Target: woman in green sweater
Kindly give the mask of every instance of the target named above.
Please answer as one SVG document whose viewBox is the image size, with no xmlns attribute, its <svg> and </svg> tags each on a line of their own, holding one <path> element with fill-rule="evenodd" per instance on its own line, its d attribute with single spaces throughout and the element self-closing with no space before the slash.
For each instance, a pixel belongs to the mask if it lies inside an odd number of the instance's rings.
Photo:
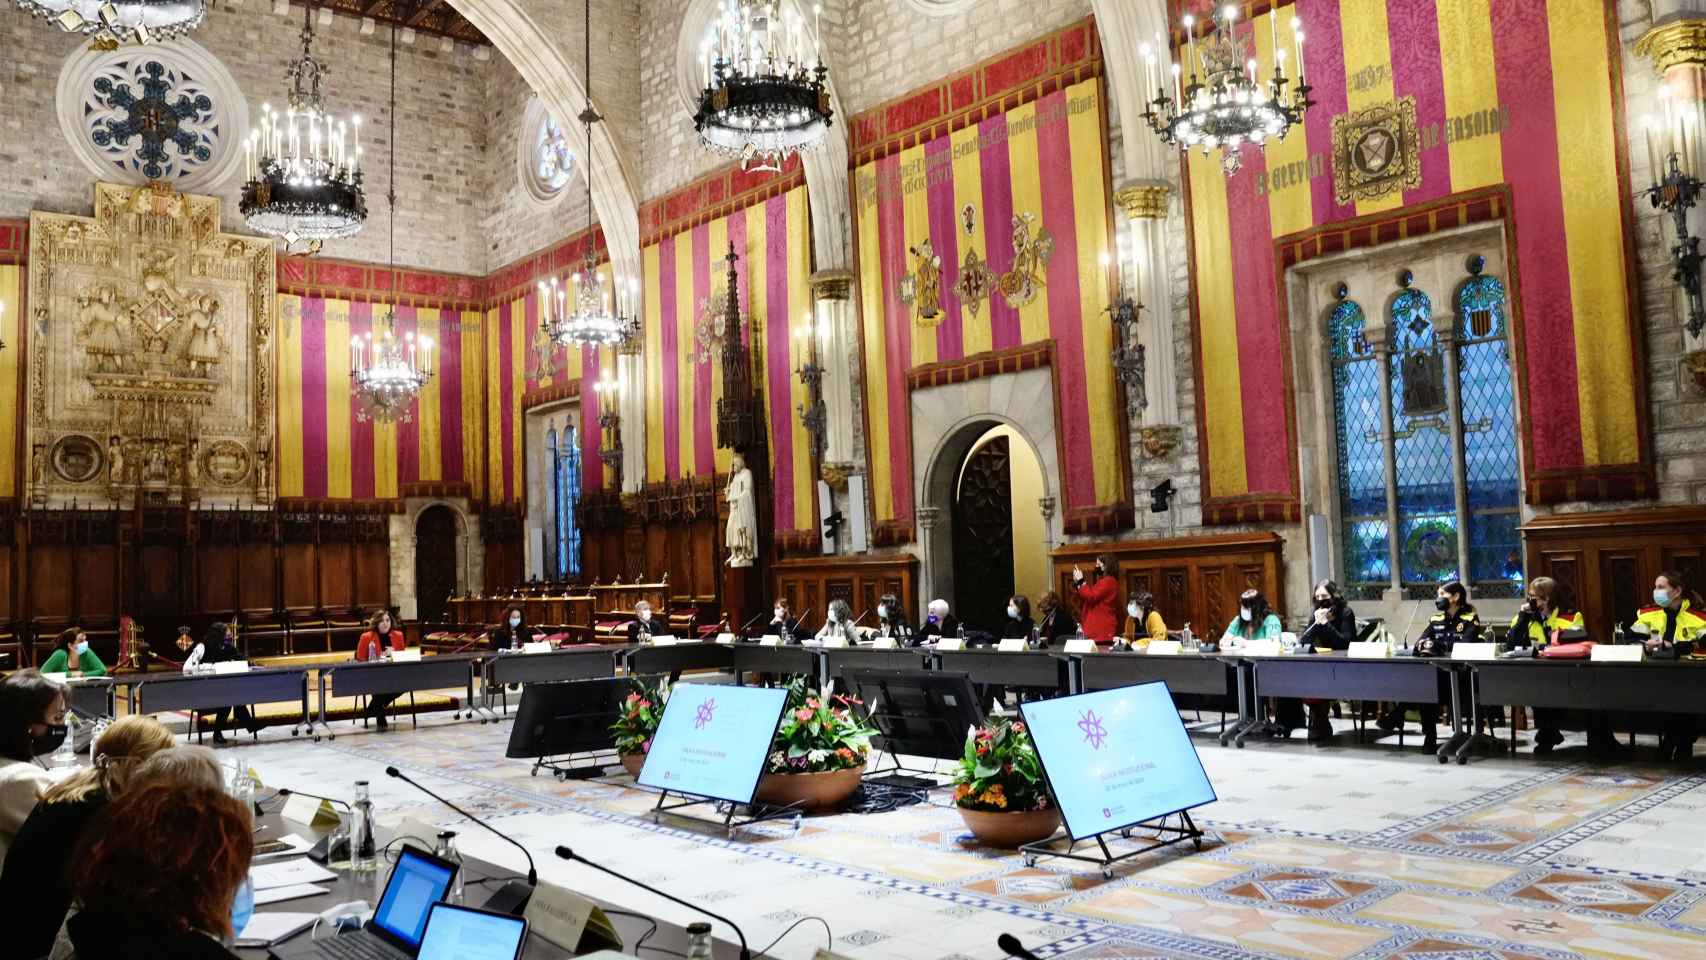
<svg viewBox="0 0 1706 960">
<path fill-rule="evenodd" d="M 99 677 L 108 674 L 105 665 L 91 649 L 86 634 L 79 628 L 73 627 L 61 632 L 56 648 L 39 668 L 42 673 L 64 673 L 71 677 Z"/>
</svg>

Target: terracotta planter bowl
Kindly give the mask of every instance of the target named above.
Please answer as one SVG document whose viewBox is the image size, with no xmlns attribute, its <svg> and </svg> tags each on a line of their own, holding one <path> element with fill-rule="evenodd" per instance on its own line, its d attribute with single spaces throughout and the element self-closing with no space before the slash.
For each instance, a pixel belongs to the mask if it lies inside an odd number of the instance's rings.
<svg viewBox="0 0 1706 960">
<path fill-rule="evenodd" d="M 623 767 L 631 777 L 637 780 L 646 759 L 646 754 L 624 754 L 619 757 Z"/>
<path fill-rule="evenodd" d="M 836 808 L 858 789 L 866 767 L 862 764 L 855 768 L 827 772 L 791 774 L 765 774 L 761 779 L 756 797 L 759 802 L 780 807 L 796 806 L 810 812 Z"/>
<path fill-rule="evenodd" d="M 1058 809 L 1051 807 L 1043 810 L 1002 812 L 989 812 L 955 806 L 969 830 L 983 845 L 1000 848 L 1016 848 L 1021 845 L 1048 839 L 1062 823 Z"/>
</svg>

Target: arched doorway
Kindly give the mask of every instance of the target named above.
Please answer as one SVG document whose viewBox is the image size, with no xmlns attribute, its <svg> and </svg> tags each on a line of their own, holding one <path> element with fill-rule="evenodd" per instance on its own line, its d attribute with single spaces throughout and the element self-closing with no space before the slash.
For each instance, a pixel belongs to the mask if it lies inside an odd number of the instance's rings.
<svg viewBox="0 0 1706 960">
<path fill-rule="evenodd" d="M 417 517 L 415 531 L 416 546 L 415 565 L 417 618 L 426 623 L 441 623 L 445 621 L 449 597 L 457 590 L 459 520 L 455 511 L 447 505 L 439 504 L 425 508 Z"/>
</svg>

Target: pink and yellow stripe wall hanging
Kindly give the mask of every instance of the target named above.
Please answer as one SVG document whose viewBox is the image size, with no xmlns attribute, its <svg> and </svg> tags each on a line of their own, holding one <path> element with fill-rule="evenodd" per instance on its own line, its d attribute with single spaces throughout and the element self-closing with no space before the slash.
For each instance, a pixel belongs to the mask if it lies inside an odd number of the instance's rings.
<svg viewBox="0 0 1706 960">
<path fill-rule="evenodd" d="M 736 209 L 695 217 L 676 197 L 729 196 L 732 191 L 707 187 L 739 181 L 725 170 L 648 207 L 669 210 L 682 229 L 661 231 L 642 247 L 643 322 L 646 407 L 646 479 L 649 484 L 693 478 L 709 481 L 729 471 L 731 452 L 716 445 L 716 405 L 723 392 L 718 348 L 700 340 L 707 305 L 726 296 L 727 255 L 731 243 L 736 251 L 737 298 L 759 339 L 752 351 L 764 364 L 753 380 L 765 399 L 775 529 L 779 533 L 815 530 L 815 503 L 809 440 L 795 412 L 806 396 L 793 371 L 800 359 L 797 332 L 811 311 L 811 250 L 806 187 L 797 172 L 781 174 L 791 186 L 760 192 L 756 201 L 742 207 L 738 196 L 725 204 Z"/>
<path fill-rule="evenodd" d="M 976 358 L 1052 342 L 1059 458 L 1065 476 L 1050 481 L 1062 490 L 1068 528 L 1081 533 L 1111 529 L 1131 513 L 1122 416 L 1111 364 L 1110 279 L 1104 259 L 1112 244 L 1105 97 L 1093 22 L 1085 21 L 854 118 L 854 196 L 872 501 L 880 541 L 910 541 L 915 471 L 909 377 L 923 367 L 954 366 L 946 381 L 982 374 Z M 1001 277 L 1015 269 L 1015 218 L 1027 218 L 1053 240 L 1043 284 L 1028 303 L 1000 292 Z M 941 263 L 940 316 L 921 323 L 916 304 L 903 301 L 903 281 L 918 268 L 914 252 L 926 239 Z M 973 254 L 992 278 L 986 295 L 974 298 L 954 288 Z"/>
<path fill-rule="evenodd" d="M 1513 357 L 1523 398 L 1523 454 L 1529 501 L 1627 498 L 1652 493 L 1633 294 L 1626 279 L 1635 275 L 1624 174 L 1619 45 L 1614 6 L 1602 0 L 1300 0 L 1278 8 L 1280 43 L 1288 46 L 1292 15 L 1304 25 L 1306 75 L 1316 101 L 1301 127 L 1263 152 L 1245 148 L 1243 168 L 1229 177 L 1220 168 L 1220 153 L 1191 152 L 1185 166 L 1199 381 L 1199 435 L 1207 522 L 1294 519 L 1299 511 L 1295 419 L 1283 291 L 1284 267 L 1310 257 L 1395 240 L 1482 219 L 1503 219 L 1515 320 Z M 1404 98 L 1415 99 L 1418 177 L 1414 185 L 1375 199 L 1335 196 L 1333 118 Z M 1247 7 L 1240 33 L 1249 39 L 1264 76 L 1274 60 L 1266 4 Z M 1455 290 L 1428 290 L 1436 309 L 1450 309 Z"/>
</svg>

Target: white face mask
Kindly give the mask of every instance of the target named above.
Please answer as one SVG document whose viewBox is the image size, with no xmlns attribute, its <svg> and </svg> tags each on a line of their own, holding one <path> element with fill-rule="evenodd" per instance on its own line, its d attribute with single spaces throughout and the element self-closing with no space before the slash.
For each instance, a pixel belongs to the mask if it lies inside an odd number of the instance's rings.
<svg viewBox="0 0 1706 960">
<path fill-rule="evenodd" d="M 1135 602 L 1128 603 L 1128 615 L 1133 618 L 1137 618 L 1140 614 L 1140 606 Z"/>
<path fill-rule="evenodd" d="M 1019 619 L 1019 612 L 1017 606 L 1011 604 L 1007 606 L 1007 614 L 1010 619 Z"/>
<path fill-rule="evenodd" d="M 75 655 L 80 657 L 87 651 L 88 645 L 87 641 L 78 641 L 73 644 L 72 650 Z"/>
<path fill-rule="evenodd" d="M 1240 617 L 1242 620 L 1249 621 L 1252 617 L 1252 612 L 1249 607 L 1241 606 L 1240 609 Z"/>
<path fill-rule="evenodd" d="M 784 615 L 783 609 L 778 607 L 774 609 L 774 615 L 775 619 L 779 620 L 783 619 Z"/>
<path fill-rule="evenodd" d="M 883 619 L 887 619 L 889 615 L 887 605 L 879 605 L 877 609 L 879 618 Z"/>
<path fill-rule="evenodd" d="M 511 616 L 509 619 L 509 624 L 512 628 L 517 627 L 521 624 L 521 616 Z"/>
<path fill-rule="evenodd" d="M 827 613 L 828 623 L 834 624 L 839 622 L 839 615 L 836 611 L 832 610 Z"/>
<path fill-rule="evenodd" d="M 638 610 L 638 616 L 641 621 L 649 621 L 651 618 L 651 610 Z"/>
</svg>

